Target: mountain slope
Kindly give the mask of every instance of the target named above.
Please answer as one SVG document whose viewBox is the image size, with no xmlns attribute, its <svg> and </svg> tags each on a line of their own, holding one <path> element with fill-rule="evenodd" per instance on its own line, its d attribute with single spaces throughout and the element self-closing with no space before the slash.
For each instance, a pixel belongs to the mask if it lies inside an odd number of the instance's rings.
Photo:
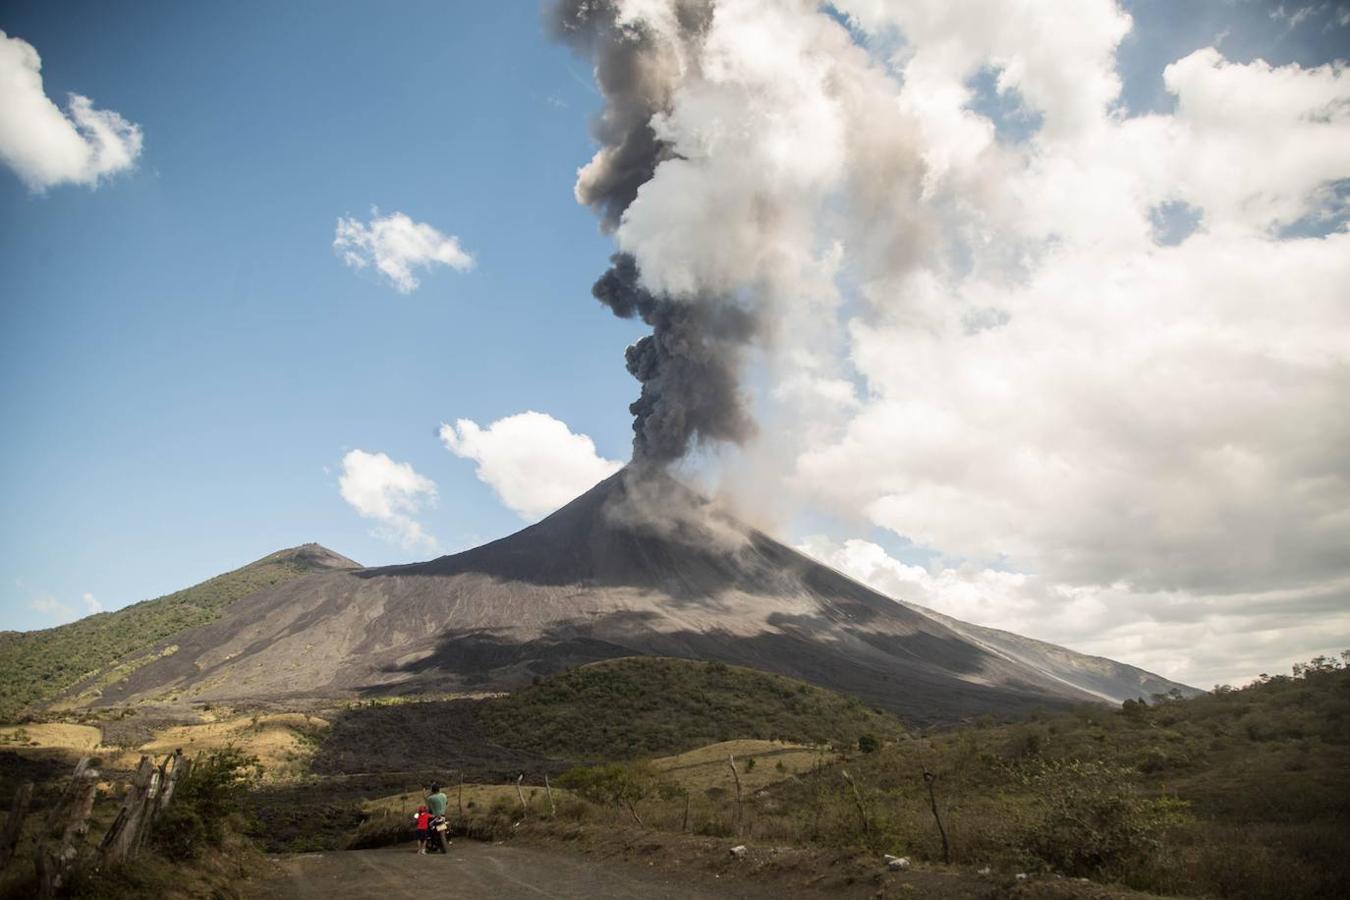
<svg viewBox="0 0 1350 900">
<path fill-rule="evenodd" d="M 28 706 L 51 699 L 75 687 L 99 681 L 112 666 L 133 663 L 136 656 L 187 629 L 216 620 L 228 606 L 243 596 L 314 573 L 359 568 L 359 564 L 314 543 L 279 551 L 247 565 L 185 589 L 112 612 L 93 615 L 65 625 L 34 632 L 0 632 L 0 721 L 10 720 Z"/>
<path fill-rule="evenodd" d="M 511 536 L 453 556 L 411 565 L 333 573 L 278 586 L 237 602 L 221 620 L 177 636 L 178 653 L 149 663 L 103 694 L 104 703 L 174 694 L 189 699 L 291 698 L 516 687 L 539 675 L 610 657 L 650 655 L 717 660 L 786 675 L 849 693 L 920 723 L 950 721 L 987 712 L 1014 713 L 1037 706 L 1099 699 L 1097 695 L 978 643 L 922 612 L 904 606 L 718 512 L 711 504 L 666 477 L 623 470 L 545 519 Z"/>
<path fill-rule="evenodd" d="M 1204 691 L 1174 682 L 1140 668 L 1106 658 L 1079 653 L 1057 645 L 998 629 L 967 623 L 913 603 L 901 601 L 906 605 L 946 625 L 989 651 L 1005 656 L 1110 703 L 1120 703 L 1127 699 L 1149 699 L 1158 694 L 1167 694 L 1174 690 L 1186 697 L 1201 695 Z"/>
</svg>

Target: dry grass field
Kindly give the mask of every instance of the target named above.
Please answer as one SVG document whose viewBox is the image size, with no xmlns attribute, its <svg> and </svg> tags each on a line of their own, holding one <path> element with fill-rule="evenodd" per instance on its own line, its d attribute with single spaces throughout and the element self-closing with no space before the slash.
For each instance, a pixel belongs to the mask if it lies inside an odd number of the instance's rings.
<svg viewBox="0 0 1350 900">
<path fill-rule="evenodd" d="M 716 743 L 673 756 L 654 759 L 653 764 L 662 775 L 692 792 L 703 792 L 712 787 L 733 788 L 733 780 L 728 761 L 728 756 L 734 756 L 743 790 L 751 792 L 822 765 L 832 764 L 838 756 L 826 749 L 779 741 L 757 740 L 736 740 Z"/>
<path fill-rule="evenodd" d="M 74 754 L 86 754 L 97 750 L 101 743 L 101 731 L 96 727 L 86 725 L 59 723 L 36 723 L 0 728 L 0 746 L 21 752 L 28 750 L 48 752 L 53 751 L 62 751 Z"/>
<path fill-rule="evenodd" d="M 101 729 L 93 725 L 68 723 L 38 723 L 0 728 L 0 748 L 10 749 L 20 754 L 48 756 L 55 754 L 73 757 L 92 754 L 102 757 L 105 766 L 115 769 L 133 769 L 143 753 L 162 758 L 180 748 L 188 755 L 234 746 L 246 754 L 257 758 L 263 767 L 265 781 L 283 781 L 304 774 L 319 738 L 329 725 L 325 719 L 300 713 L 281 713 L 246 715 L 205 713 L 201 722 L 156 729 L 150 740 L 130 746 L 124 743 L 104 744 Z"/>
<path fill-rule="evenodd" d="M 202 751 L 220 749 L 231 744 L 258 760 L 264 768 L 264 780 L 282 780 L 302 774 L 315 744 L 315 737 L 328 727 L 328 721 L 317 717 L 298 713 L 278 713 L 247 716 L 236 716 L 202 724 L 175 726 L 156 733 L 155 738 L 127 754 L 138 757 L 142 752 L 160 756 L 168 754 L 179 748 L 189 755 Z"/>
</svg>

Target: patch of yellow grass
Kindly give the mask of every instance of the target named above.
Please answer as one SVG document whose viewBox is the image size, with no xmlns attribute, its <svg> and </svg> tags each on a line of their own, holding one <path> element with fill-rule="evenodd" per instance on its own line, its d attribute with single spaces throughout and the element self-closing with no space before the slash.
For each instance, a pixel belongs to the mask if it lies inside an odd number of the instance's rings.
<svg viewBox="0 0 1350 900">
<path fill-rule="evenodd" d="M 101 730 L 94 726 L 58 723 L 43 723 L 0 728 L 0 747 L 18 749 L 57 750 L 80 754 L 91 753 L 99 747 L 101 740 Z"/>
<path fill-rule="evenodd" d="M 237 716 L 200 724 L 176 726 L 157 732 L 153 740 L 124 755 L 123 761 L 133 763 L 142 754 L 164 757 L 180 747 L 187 756 L 232 745 L 250 755 L 258 757 L 263 766 L 266 780 L 280 780 L 302 773 L 306 762 L 312 753 L 312 747 L 300 735 L 301 731 L 328 727 L 326 720 L 298 713 L 279 713 L 253 716 Z"/>
<path fill-rule="evenodd" d="M 727 757 L 734 755 L 743 790 L 748 793 L 809 770 L 818 764 L 832 762 L 836 757 L 830 752 L 809 746 L 777 741 L 753 740 L 737 740 L 708 745 L 679 755 L 654 759 L 653 763 L 661 772 L 687 789 L 697 792 L 716 786 L 734 790 L 734 784 Z M 754 766 L 748 765 L 753 758 Z"/>
</svg>

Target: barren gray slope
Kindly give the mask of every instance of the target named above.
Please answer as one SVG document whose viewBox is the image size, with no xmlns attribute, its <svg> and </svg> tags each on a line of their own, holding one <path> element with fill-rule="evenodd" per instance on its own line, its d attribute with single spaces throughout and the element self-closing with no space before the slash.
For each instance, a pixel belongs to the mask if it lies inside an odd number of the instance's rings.
<svg viewBox="0 0 1350 900">
<path fill-rule="evenodd" d="M 420 564 L 312 576 L 239 600 L 220 621 L 178 636 L 176 653 L 144 667 L 105 695 L 103 703 L 170 694 L 187 699 L 291 698 L 432 690 L 510 688 L 538 675 L 602 658 L 640 654 L 716 659 L 785 674 L 851 693 L 920 722 L 949 721 L 986 712 L 1014 712 L 1038 705 L 1097 699 L 1095 694 L 975 641 L 930 616 L 894 601 L 713 510 L 706 502 L 664 477 L 635 478 L 625 469 L 534 526 L 472 550 Z"/>
<path fill-rule="evenodd" d="M 1018 661 L 1045 674 L 1093 694 L 1106 701 L 1120 703 L 1127 699 L 1150 699 L 1156 694 L 1164 694 L 1175 689 L 1187 696 L 1202 694 L 1201 690 L 1172 681 L 1143 669 L 1107 658 L 1080 653 L 1063 647 L 1003 630 L 967 623 L 913 603 L 902 601 L 907 606 L 950 627 L 986 649 Z"/>
</svg>

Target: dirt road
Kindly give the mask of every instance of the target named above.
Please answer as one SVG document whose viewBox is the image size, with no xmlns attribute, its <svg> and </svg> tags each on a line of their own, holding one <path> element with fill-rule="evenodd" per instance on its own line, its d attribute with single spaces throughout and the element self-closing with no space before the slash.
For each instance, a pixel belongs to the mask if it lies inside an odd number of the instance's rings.
<svg viewBox="0 0 1350 900">
<path fill-rule="evenodd" d="M 424 900 L 428 897 L 489 898 L 496 900 L 535 900 L 555 898 L 690 900 L 694 898 L 781 898 L 781 891 L 758 891 L 744 884 L 722 884 L 700 873 L 691 877 L 676 876 L 644 866 L 513 845 L 498 845 L 469 841 L 455 841 L 448 856 L 434 855 L 421 856 L 403 848 L 306 854 L 280 858 L 281 874 L 257 886 L 253 896 L 299 900 L 336 900 L 373 897 L 383 900 Z"/>
</svg>

